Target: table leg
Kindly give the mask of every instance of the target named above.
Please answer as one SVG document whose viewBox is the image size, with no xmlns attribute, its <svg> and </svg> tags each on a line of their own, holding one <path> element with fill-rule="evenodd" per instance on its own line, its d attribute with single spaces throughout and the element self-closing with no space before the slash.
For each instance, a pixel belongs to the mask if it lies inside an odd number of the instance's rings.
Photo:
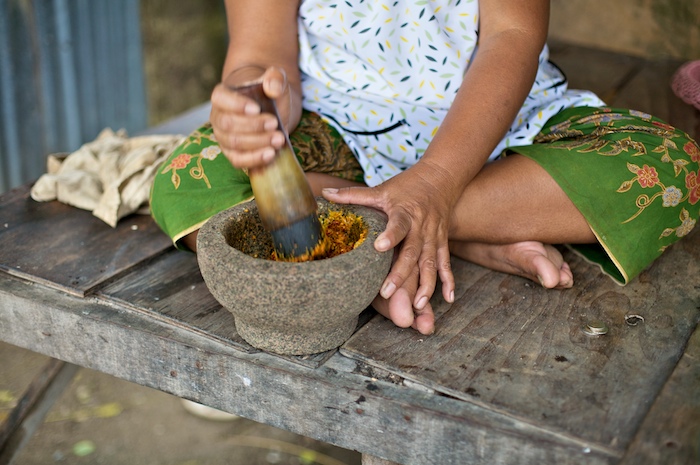
<svg viewBox="0 0 700 465">
<path fill-rule="evenodd" d="M 0 465 L 7 465 L 12 463 L 24 445 L 28 442 L 32 435 L 42 423 L 45 416 L 55 401 L 63 392 L 65 388 L 72 380 L 79 367 L 75 365 L 54 359 L 51 359 L 39 374 L 34 378 L 15 408 L 10 413 L 4 423 L 0 424 Z"/>
</svg>

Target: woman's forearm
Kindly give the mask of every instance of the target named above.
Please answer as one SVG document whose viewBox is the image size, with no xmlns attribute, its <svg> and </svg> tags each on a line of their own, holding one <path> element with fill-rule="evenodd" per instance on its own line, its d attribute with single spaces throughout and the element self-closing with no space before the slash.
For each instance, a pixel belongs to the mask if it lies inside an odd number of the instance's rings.
<svg viewBox="0 0 700 465">
<path fill-rule="evenodd" d="M 281 112 L 290 112 L 290 129 L 296 127 L 301 114 L 301 93 L 300 72 L 298 66 L 298 33 L 297 18 L 299 2 L 291 0 L 225 0 L 228 28 L 230 41 L 222 74 L 222 81 L 234 70 L 247 65 L 257 65 L 264 68 L 275 66 L 284 69 L 291 94 L 289 109 L 280 108 Z M 279 102 L 281 106 L 287 102 Z"/>
<path fill-rule="evenodd" d="M 508 13 L 502 9 L 497 13 L 500 17 L 495 26 L 492 17 L 495 13 L 488 9 L 489 2 L 484 0 L 479 43 L 479 48 L 465 76 L 457 96 L 440 128 L 423 158 L 427 162 L 435 163 L 448 169 L 456 190 L 461 190 L 478 173 L 495 147 L 505 135 L 532 87 L 538 66 L 538 58 L 545 41 L 548 18 L 546 5 L 538 12 L 533 10 L 528 28 L 519 27 L 518 22 L 507 22 Z M 502 2 L 492 2 L 492 10 Z M 514 12 L 513 18 L 522 18 L 521 14 Z"/>
</svg>

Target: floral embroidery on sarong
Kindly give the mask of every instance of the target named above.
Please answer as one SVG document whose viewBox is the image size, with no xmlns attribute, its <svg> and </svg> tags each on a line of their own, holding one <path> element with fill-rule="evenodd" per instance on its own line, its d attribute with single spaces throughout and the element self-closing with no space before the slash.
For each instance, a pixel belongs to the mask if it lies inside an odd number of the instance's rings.
<svg viewBox="0 0 700 465">
<path fill-rule="evenodd" d="M 222 152 L 211 129 L 211 125 L 207 124 L 193 133 L 177 150 L 181 152 L 171 159 L 170 163 L 167 163 L 160 174 L 165 174 L 171 170 L 171 182 L 177 190 L 182 182 L 178 171 L 187 168 L 194 160 L 195 166 L 191 167 L 188 172 L 191 177 L 196 180 L 203 180 L 209 190 L 211 185 L 205 172 L 202 160 L 213 161 Z M 204 145 L 198 153 L 194 150 Z M 209 141 L 209 146 L 208 143 L 203 141 Z"/>
<path fill-rule="evenodd" d="M 515 147 L 510 149 L 535 161 L 550 174 L 586 220 L 598 242 L 589 244 L 568 244 L 571 248 L 598 266 L 621 285 L 628 283 L 642 272 L 671 245 L 690 233 L 697 224 L 700 211 L 700 148 L 688 134 L 644 112 L 617 108 L 572 107 L 564 110 L 550 119 L 532 144 Z"/>
<path fill-rule="evenodd" d="M 551 126 L 547 132 L 540 133 L 535 140 L 536 143 L 558 142 L 553 146 L 559 149 L 574 150 L 580 153 L 596 153 L 601 156 L 614 157 L 624 153 L 630 157 L 650 156 L 655 155 L 661 163 L 670 163 L 673 168 L 673 178 L 662 180 L 656 168 L 647 164 L 640 165 L 627 161 L 627 170 L 635 175 L 631 178 L 623 180 L 616 192 L 624 194 L 629 192 L 636 183 L 642 188 L 651 190 L 656 192 L 638 194 L 634 202 L 638 211 L 621 223 L 628 223 L 636 219 L 649 207 L 658 200 L 664 208 L 678 207 L 680 203 L 685 201 L 694 206 L 700 198 L 700 170 L 696 167 L 700 159 L 700 150 L 687 134 L 642 112 L 632 110 L 627 113 L 606 108 L 598 112 L 581 117 L 574 116 Z M 680 224 L 666 227 L 660 235 L 659 239 L 675 234 L 679 238 L 688 234 L 693 228 L 697 221 L 686 208 L 681 208 L 678 218 Z M 584 123 L 596 126 L 588 133 L 580 129 Z M 677 146 L 676 139 L 685 142 L 682 149 Z M 652 136 L 640 141 L 640 134 Z M 691 162 L 695 162 L 696 166 L 694 171 Z M 625 134 L 631 134 L 626 137 L 619 137 Z M 660 247 L 664 250 L 668 245 Z"/>
<path fill-rule="evenodd" d="M 213 131 L 212 126 L 210 122 L 206 122 L 203 126 L 196 130 L 191 134 L 189 136 L 183 144 L 182 147 L 184 150 L 192 144 L 202 145 L 203 140 L 208 140 L 216 145 L 217 141 Z"/>
</svg>

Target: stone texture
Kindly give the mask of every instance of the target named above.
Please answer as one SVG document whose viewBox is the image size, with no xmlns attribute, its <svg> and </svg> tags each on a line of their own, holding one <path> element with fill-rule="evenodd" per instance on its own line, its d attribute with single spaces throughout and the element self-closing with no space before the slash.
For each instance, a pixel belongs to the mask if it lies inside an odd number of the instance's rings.
<svg viewBox="0 0 700 465">
<path fill-rule="evenodd" d="M 214 216 L 202 227 L 198 236 L 198 261 L 205 282 L 213 296 L 233 314 L 238 332 L 248 343 L 260 349 L 276 353 L 300 355 L 321 352 L 338 347 L 350 337 L 356 327 L 358 315 L 368 306 L 377 294 L 389 270 L 393 252 L 380 253 L 375 250 L 373 244 L 375 237 L 386 228 L 386 216 L 375 210 L 357 205 L 334 205 L 319 197 L 319 214 L 325 214 L 329 209 L 353 212 L 362 217 L 368 231 L 366 240 L 354 250 L 332 258 L 301 263 L 276 262 L 262 257 L 269 257 L 272 250 L 272 241 L 260 222 L 255 201 L 238 205 Z"/>
</svg>

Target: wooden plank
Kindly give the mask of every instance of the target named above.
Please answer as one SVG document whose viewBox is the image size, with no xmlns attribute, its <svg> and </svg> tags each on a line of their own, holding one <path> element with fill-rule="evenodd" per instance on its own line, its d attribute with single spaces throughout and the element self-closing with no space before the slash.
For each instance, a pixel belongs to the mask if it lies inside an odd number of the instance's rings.
<svg viewBox="0 0 700 465">
<path fill-rule="evenodd" d="M 182 328 L 216 340 L 239 350 L 250 353 L 260 351 L 244 341 L 237 332 L 232 314 L 219 304 L 208 290 L 199 270 L 195 254 L 173 250 L 161 255 L 150 262 L 147 267 L 139 267 L 94 293 L 100 298 L 121 306 L 126 306 L 156 319 L 163 319 Z M 304 366 L 317 367 L 326 361 L 336 350 L 331 350 L 322 353 L 300 356 L 279 356 Z M 374 311 L 362 313 L 359 324 L 365 324 L 372 315 Z"/>
<path fill-rule="evenodd" d="M 192 253 L 173 250 L 154 259 L 148 266 L 137 269 L 97 291 L 96 296 L 127 306 L 155 318 L 167 319 L 175 323 L 179 323 L 193 331 L 199 332 L 203 335 L 214 338 L 239 350 L 250 352 L 257 351 L 240 337 L 236 331 L 233 316 L 217 302 L 206 287 L 197 264 L 196 256 Z"/>
<path fill-rule="evenodd" d="M 42 423 L 44 418 L 54 403 L 61 395 L 66 387 L 72 380 L 79 367 L 52 358 L 45 367 L 33 380 L 16 406 L 12 411 L 5 422 L 0 426 L 0 465 L 10 465 L 19 453 Z"/>
<path fill-rule="evenodd" d="M 314 370 L 262 352 L 247 354 L 163 321 L 158 321 L 125 307 L 106 306 L 93 299 L 82 299 L 29 283 L 0 273 L 0 337 L 6 342 L 109 374 L 312 438 L 403 464 L 515 464 L 612 465 L 617 459 L 607 450 L 471 403 L 405 386 L 399 381 L 391 382 L 363 376 L 362 364 L 336 354 L 321 367 Z"/>
<path fill-rule="evenodd" d="M 613 104 L 617 93 L 638 71 L 643 66 L 644 60 L 640 58 L 623 55 L 607 51 L 582 47 L 555 41 L 550 41 L 550 60 L 558 66 L 565 74 L 568 80 L 568 88 L 573 89 L 582 89 L 589 90 L 595 93 L 604 101 L 609 104 Z"/>
<path fill-rule="evenodd" d="M 700 326 L 695 331 L 689 342 L 686 350 L 670 378 L 655 401 L 630 446 L 620 465 L 692 464 L 700 463 Z M 697 308 L 700 310 L 700 300 Z"/>
<path fill-rule="evenodd" d="M 640 110 L 654 115 L 683 130 L 697 140 L 700 136 L 700 112 L 676 97 L 670 86 L 671 78 L 683 62 L 676 60 L 659 60 L 651 61 L 640 58 L 607 51 L 588 48 L 555 41 L 550 43 L 550 59 L 563 70 L 569 80 L 569 88 L 590 90 L 594 92 L 610 106 Z"/>
<path fill-rule="evenodd" d="M 29 197 L 30 186 L 26 185 L 0 196 L 0 269 L 18 277 L 53 287 L 72 294 L 82 296 L 97 286 L 123 273 L 132 267 L 172 247 L 168 239 L 148 215 L 133 215 L 120 221 L 116 228 L 112 228 L 86 211 L 71 207 L 59 202 L 36 202 Z"/>
<path fill-rule="evenodd" d="M 498 411 L 606 448 L 620 456 L 631 440 L 652 401 L 673 369 L 700 317 L 697 307 L 700 296 L 700 287 L 690 281 L 700 274 L 700 233 L 696 233 L 669 248 L 664 256 L 626 287 L 618 286 L 592 266 L 570 252 L 565 254 L 577 279 L 574 288 L 567 290 L 545 290 L 524 279 L 499 273 L 486 273 L 476 266 L 455 260 L 457 291 L 455 303 L 450 307 L 438 295 L 433 299 L 438 313 L 435 333 L 427 338 L 412 330 L 396 328 L 385 318 L 376 318 L 359 330 L 341 349 L 341 353 L 377 366 L 446 394 Z M 589 337 L 581 331 L 582 325 L 593 320 L 604 320 L 611 330 L 604 336 Z M 636 327 L 625 324 L 625 315 L 639 314 L 646 320 Z"/>
<path fill-rule="evenodd" d="M 670 85 L 672 76 L 682 63 L 674 60 L 661 60 L 659 61 L 647 61 L 639 70 L 619 91 L 612 102 L 613 105 L 647 112 L 664 120 L 670 124 L 686 132 L 695 139 L 700 139 L 700 112 L 677 97 L 673 92 Z"/>
</svg>

